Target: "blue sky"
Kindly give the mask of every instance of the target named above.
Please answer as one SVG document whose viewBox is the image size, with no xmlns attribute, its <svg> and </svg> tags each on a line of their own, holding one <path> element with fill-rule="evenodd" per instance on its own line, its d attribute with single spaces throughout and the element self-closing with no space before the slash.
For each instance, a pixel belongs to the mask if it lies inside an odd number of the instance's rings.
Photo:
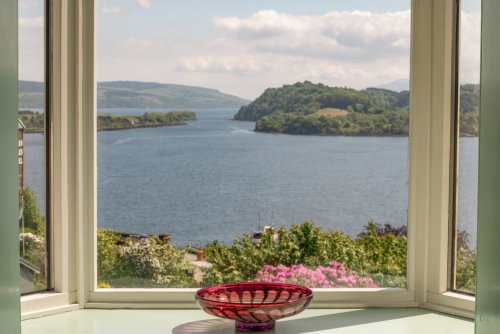
<svg viewBox="0 0 500 334">
<path fill-rule="evenodd" d="M 135 80 L 203 86 L 251 99 L 255 98 L 266 88 L 307 80 L 338 86 L 362 88 L 384 84 L 399 79 L 407 79 L 409 74 L 410 0 L 262 0 L 242 1 L 230 0 L 185 0 L 181 1 L 159 0 L 98 0 L 97 77 L 99 81 L 120 80 Z M 41 0 L 20 0 L 20 77 L 24 79 L 41 80 L 44 72 L 39 70 L 43 64 L 35 53 L 40 51 L 44 31 L 40 26 Z M 478 15 L 466 14 L 463 20 L 468 32 L 462 37 L 467 52 L 463 53 L 463 80 L 471 82 L 477 81 L 478 62 L 477 39 Z M 464 0 L 464 9 L 469 12 L 475 11 L 480 0 Z"/>
</svg>

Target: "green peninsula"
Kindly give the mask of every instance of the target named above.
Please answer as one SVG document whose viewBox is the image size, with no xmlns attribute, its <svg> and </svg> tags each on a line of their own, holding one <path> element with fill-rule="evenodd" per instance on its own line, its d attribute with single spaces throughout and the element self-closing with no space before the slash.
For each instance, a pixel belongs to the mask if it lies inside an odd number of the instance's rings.
<svg viewBox="0 0 500 334">
<path fill-rule="evenodd" d="M 192 121 L 196 120 L 196 114 L 191 111 L 172 111 L 170 112 L 147 112 L 142 115 L 125 115 L 99 114 L 97 117 L 97 130 L 115 130 L 150 127 L 159 127 L 177 125 L 185 125 L 187 121 Z"/>
<path fill-rule="evenodd" d="M 256 121 L 255 131 L 277 133 L 313 135 L 385 136 L 408 136 L 409 112 L 409 91 L 397 92 L 380 88 L 368 88 L 364 90 L 357 90 L 345 87 L 330 87 L 321 83 L 317 84 L 307 81 L 283 86 L 279 88 L 269 88 L 249 105 L 241 107 L 234 117 L 237 120 Z M 476 136 L 478 131 L 479 85 L 461 85 L 460 124 L 460 135 L 465 136 Z"/>
<path fill-rule="evenodd" d="M 97 131 L 108 130 L 120 130 L 137 128 L 158 127 L 178 125 L 184 125 L 188 121 L 192 121 L 196 120 L 196 114 L 191 111 L 172 111 L 168 112 L 147 112 L 142 115 L 127 115 L 105 114 L 98 114 L 97 119 Z M 25 126 L 27 132 L 32 133 L 43 132 L 44 126 L 44 114 L 39 112 L 35 112 L 28 110 L 19 111 L 19 118 Z"/>
</svg>

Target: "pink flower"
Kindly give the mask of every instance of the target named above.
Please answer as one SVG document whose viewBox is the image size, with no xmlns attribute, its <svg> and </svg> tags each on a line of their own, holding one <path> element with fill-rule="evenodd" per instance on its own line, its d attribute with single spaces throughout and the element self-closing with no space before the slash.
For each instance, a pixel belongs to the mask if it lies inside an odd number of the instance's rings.
<svg viewBox="0 0 500 334">
<path fill-rule="evenodd" d="M 358 287 L 370 288 L 379 287 L 369 278 L 360 277 L 354 270 L 344 267 L 344 265 L 335 261 L 331 261 L 328 267 L 319 266 L 314 269 L 305 267 L 302 264 L 289 266 L 274 266 L 266 265 L 263 270 L 259 270 L 256 275 L 255 281 L 282 282 L 300 284 L 315 288 L 324 288 L 345 287 L 349 288 Z"/>
</svg>

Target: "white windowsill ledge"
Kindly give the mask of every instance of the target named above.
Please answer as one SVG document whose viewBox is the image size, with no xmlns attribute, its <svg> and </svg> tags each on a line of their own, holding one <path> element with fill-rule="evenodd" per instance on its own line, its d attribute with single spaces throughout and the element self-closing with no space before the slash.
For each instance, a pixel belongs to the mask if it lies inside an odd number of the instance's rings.
<svg viewBox="0 0 500 334">
<path fill-rule="evenodd" d="M 195 333 L 216 334 L 235 333 L 234 322 L 212 317 L 200 310 L 125 310 L 121 309 L 107 310 L 86 309 L 47 317 L 22 321 L 22 334 L 105 334 L 122 333 L 133 334 L 137 333 L 160 334 L 170 333 L 177 334 Z M 472 320 L 450 316 L 428 310 L 412 308 L 372 308 L 370 309 L 309 309 L 296 316 L 284 319 L 278 321 L 275 330 L 267 333 L 299 334 L 312 333 L 356 334 L 362 333 L 379 334 L 419 334 L 423 333 L 444 334 L 474 334 L 474 324 Z"/>
</svg>

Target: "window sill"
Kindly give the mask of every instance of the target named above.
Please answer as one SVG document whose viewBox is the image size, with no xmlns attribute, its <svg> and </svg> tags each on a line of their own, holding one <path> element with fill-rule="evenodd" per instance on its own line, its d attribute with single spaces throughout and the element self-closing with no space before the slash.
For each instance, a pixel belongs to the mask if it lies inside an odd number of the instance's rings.
<svg viewBox="0 0 500 334">
<path fill-rule="evenodd" d="M 64 312 L 77 310 L 81 307 L 76 302 L 76 292 L 64 293 L 46 292 L 48 293 L 40 293 L 21 297 L 21 319 L 24 320 L 58 314 Z"/>
<path fill-rule="evenodd" d="M 131 308 L 135 309 L 144 308 L 148 308 L 163 309 L 167 308 L 176 309 L 197 308 L 194 298 L 194 293 L 197 289 L 98 289 L 90 294 L 90 301 L 84 306 L 87 308 Z M 405 289 L 398 289 L 381 288 L 377 289 L 314 289 L 315 296 L 310 308 L 355 308 L 378 307 L 418 307 L 417 303 L 413 299 L 413 294 Z"/>
<path fill-rule="evenodd" d="M 440 312 L 451 314 L 472 319 L 474 319 L 475 315 L 475 297 L 453 292 L 448 292 L 441 294 L 433 293 L 429 292 L 428 295 L 427 303 L 422 306 L 422 307 Z"/>
<path fill-rule="evenodd" d="M 168 333 L 180 334 L 185 333 L 216 333 L 220 334 L 229 333 L 234 333 L 234 322 L 212 317 L 200 310 L 101 310 L 88 309 L 42 318 L 22 321 L 22 333 L 27 334 L 49 334 L 84 333 L 90 334 L 137 333 L 163 334 Z M 427 310 L 412 308 L 383 309 L 374 308 L 372 309 L 310 309 L 296 316 L 278 321 L 274 333 L 298 334 L 303 333 L 325 333 L 348 334 L 360 333 L 383 334 L 391 333 L 410 334 L 432 333 L 437 334 L 474 334 L 474 324 L 471 320 L 449 316 Z"/>
</svg>

